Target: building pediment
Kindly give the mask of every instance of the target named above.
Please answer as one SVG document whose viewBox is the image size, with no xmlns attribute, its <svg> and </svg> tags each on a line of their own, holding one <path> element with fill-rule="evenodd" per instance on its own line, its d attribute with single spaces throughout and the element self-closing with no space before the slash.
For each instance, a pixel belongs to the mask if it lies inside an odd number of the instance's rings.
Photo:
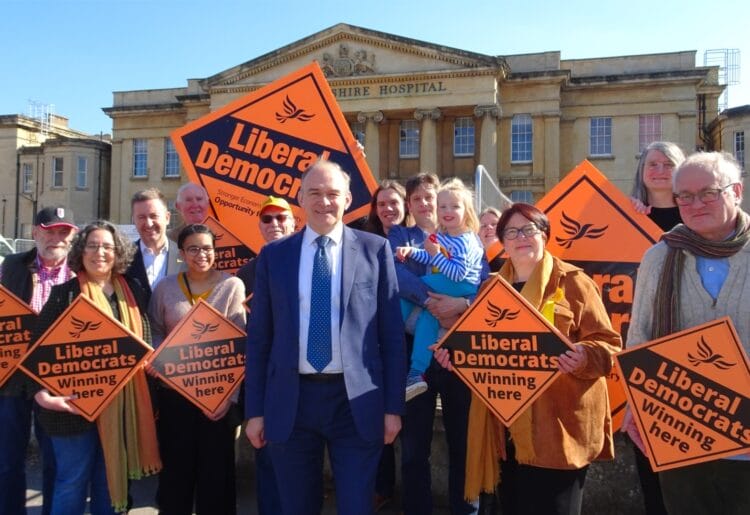
<svg viewBox="0 0 750 515">
<path fill-rule="evenodd" d="M 507 68 L 502 58 L 469 52 L 344 24 L 339 24 L 308 37 L 207 78 L 203 82 L 204 89 L 214 94 L 253 89 L 277 79 L 316 60 L 329 80 L 365 80 L 369 77 L 390 77 L 454 73 L 475 69 L 497 69 L 503 74 Z"/>
</svg>

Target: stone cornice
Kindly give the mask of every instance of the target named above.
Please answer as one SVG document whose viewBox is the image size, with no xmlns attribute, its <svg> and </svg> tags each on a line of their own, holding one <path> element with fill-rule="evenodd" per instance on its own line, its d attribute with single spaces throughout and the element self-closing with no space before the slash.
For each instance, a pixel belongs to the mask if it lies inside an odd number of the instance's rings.
<svg viewBox="0 0 750 515">
<path fill-rule="evenodd" d="M 364 44 L 380 49 L 394 51 L 444 62 L 466 68 L 491 67 L 499 71 L 504 77 L 510 70 L 504 58 L 469 52 L 461 50 L 343 24 L 341 24 L 318 33 L 207 78 L 202 81 L 204 87 L 229 86 L 264 71 L 314 53 L 339 42 L 345 42 Z M 322 55 L 310 57 L 322 59 Z"/>
<path fill-rule="evenodd" d="M 115 115 L 124 114 L 136 114 L 157 112 L 170 111 L 178 111 L 186 109 L 182 102 L 177 103 L 147 104 L 139 105 L 119 106 L 102 108 L 104 113 L 111 117 Z"/>
<path fill-rule="evenodd" d="M 358 76 L 350 78 L 336 78 L 327 81 L 332 88 L 356 85 L 401 83 L 412 82 L 423 82 L 433 80 L 471 78 L 479 76 L 497 76 L 500 81 L 504 78 L 498 75 L 498 70 L 491 68 L 454 70 L 446 71 L 409 73 L 395 75 L 374 75 Z M 268 83 L 227 86 L 213 86 L 210 90 L 210 94 L 245 93 L 254 91 L 268 84 Z"/>
</svg>

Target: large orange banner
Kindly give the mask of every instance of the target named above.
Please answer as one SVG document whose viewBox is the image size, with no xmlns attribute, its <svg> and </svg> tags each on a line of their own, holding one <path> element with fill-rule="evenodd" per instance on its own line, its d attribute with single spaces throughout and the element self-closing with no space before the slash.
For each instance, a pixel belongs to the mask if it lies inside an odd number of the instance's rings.
<svg viewBox="0 0 750 515">
<path fill-rule="evenodd" d="M 507 426 L 511 425 L 553 382 L 561 373 L 558 368 L 558 356 L 572 347 L 564 336 L 502 278 L 496 276 L 483 289 L 469 308 L 438 344 L 450 350 L 455 371 L 465 384 L 479 396 L 493 413 Z"/>
<path fill-rule="evenodd" d="M 11 376 L 27 351 L 31 341 L 31 332 L 37 316 L 30 307 L 6 288 L 0 284 L 0 387 L 4 384 Z"/>
<path fill-rule="evenodd" d="M 730 319 L 725 317 L 718 320 L 687 329 L 619 353 L 615 359 L 625 381 L 628 399 L 654 471 L 661 471 L 750 452 L 750 363 Z"/>
<path fill-rule="evenodd" d="M 551 228 L 551 238 L 546 247 L 554 255 L 582 268 L 599 286 L 604 304 L 610 316 L 613 328 L 620 333 L 625 341 L 629 325 L 637 269 L 646 250 L 657 242 L 662 233 L 661 229 L 646 216 L 636 212 L 627 197 L 615 186 L 589 161 L 585 160 L 568 174 L 535 205 L 549 217 Z M 607 381 L 614 428 L 618 429 L 621 425 L 626 401 L 621 379 L 614 368 Z"/>
<path fill-rule="evenodd" d="M 297 201 L 303 175 L 309 166 L 321 157 L 337 163 L 351 175 L 352 203 L 343 220 L 348 222 L 366 215 L 371 194 L 376 187 L 376 182 L 318 64 L 313 63 L 192 122 L 172 133 L 172 138 L 190 180 L 206 187 L 215 217 L 257 254 L 264 243 L 257 222 L 260 206 L 268 195 L 284 198 L 291 206 L 296 218 L 304 224 L 304 217 Z"/>
<path fill-rule="evenodd" d="M 205 301 L 200 298 L 190 311 L 170 333 L 154 353 L 151 363 L 161 379 L 202 410 L 214 414 L 240 385 L 244 377 L 245 361 L 244 351 L 246 334 Z"/>
<path fill-rule="evenodd" d="M 57 395 L 75 397 L 71 402 L 87 420 L 94 421 L 143 364 L 152 351 L 151 347 L 144 342 L 118 321 L 103 312 L 86 297 L 80 294 L 34 345 L 20 364 L 20 368 L 45 388 Z"/>
</svg>

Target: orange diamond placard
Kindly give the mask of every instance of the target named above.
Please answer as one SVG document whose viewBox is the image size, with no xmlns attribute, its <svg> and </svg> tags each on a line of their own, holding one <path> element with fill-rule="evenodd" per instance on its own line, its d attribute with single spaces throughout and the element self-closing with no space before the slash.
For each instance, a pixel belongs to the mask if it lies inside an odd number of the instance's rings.
<svg viewBox="0 0 750 515">
<path fill-rule="evenodd" d="M 438 344 L 450 349 L 454 369 L 459 376 L 486 404 L 491 411 L 508 427 L 553 383 L 560 373 L 557 363 L 559 355 L 572 347 L 565 337 L 553 326 L 509 284 L 496 275 L 489 285 L 485 286 L 470 307 Z"/>
<path fill-rule="evenodd" d="M 216 236 L 215 249 L 215 269 L 233 274 L 241 267 L 256 255 L 244 243 L 221 223 L 212 216 L 208 216 L 203 224 L 208 226 Z"/>
<path fill-rule="evenodd" d="M 652 468 L 657 472 L 750 452 L 750 363 L 729 317 L 724 318 L 678 332 L 617 354 L 615 360 L 625 383 L 628 401 L 634 414 L 634 418 L 647 449 Z"/>
<path fill-rule="evenodd" d="M 535 205 L 550 218 L 551 236 L 546 248 L 554 255 L 580 267 L 597 282 L 614 330 L 620 333 L 625 344 L 630 318 L 637 270 L 645 251 L 657 242 L 662 233 L 661 229 L 646 216 L 635 211 L 628 197 L 615 186 L 589 161 L 585 160 L 569 173 Z M 626 400 L 621 380 L 614 369 L 607 379 L 613 426 L 615 430 L 621 426 Z"/>
<path fill-rule="evenodd" d="M 36 319 L 36 314 L 29 306 L 6 288 L 0 284 L 0 387 L 4 384 L 11 376 L 27 351 L 31 342 L 32 329 Z"/>
<path fill-rule="evenodd" d="M 257 221 L 262 202 L 270 195 L 287 199 L 300 226 L 304 223 L 304 216 L 297 200 L 303 175 L 309 166 L 322 157 L 339 164 L 351 177 L 352 203 L 343 220 L 349 222 L 366 215 L 371 195 L 377 184 L 318 64 L 314 62 L 174 131 L 171 135 L 189 179 L 207 188 L 212 209 L 217 219 L 257 254 L 264 243 Z"/>
<path fill-rule="evenodd" d="M 118 321 L 103 312 L 86 297 L 80 294 L 34 345 L 22 362 L 20 368 L 44 387 L 59 396 L 77 396 L 72 402 L 87 420 L 94 421 L 127 383 L 152 352 L 152 348 Z"/>
<path fill-rule="evenodd" d="M 244 378 L 245 362 L 244 350 L 246 334 L 205 301 L 199 299 L 189 312 L 171 332 L 155 352 L 151 362 L 161 379 L 178 391 L 187 399 L 201 409 L 212 414 L 229 398 Z"/>
</svg>

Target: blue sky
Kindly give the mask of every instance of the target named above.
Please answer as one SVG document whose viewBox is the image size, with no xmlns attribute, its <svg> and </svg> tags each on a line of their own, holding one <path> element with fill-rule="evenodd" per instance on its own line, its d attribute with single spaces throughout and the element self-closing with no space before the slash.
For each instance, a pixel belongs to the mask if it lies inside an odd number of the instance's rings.
<svg viewBox="0 0 750 515">
<path fill-rule="evenodd" d="M 94 134 L 111 132 L 111 121 L 100 109 L 112 105 L 112 91 L 186 86 L 187 79 L 207 77 L 341 22 L 424 41 L 492 55 L 501 55 L 560 50 L 564 59 L 696 50 L 701 65 L 705 49 L 738 48 L 741 52 L 741 85 L 730 88 L 729 106 L 750 104 L 750 37 L 748 33 L 750 3 L 745 0 L 719 0 L 712 2 L 661 0 L 630 0 L 626 2 L 530 0 L 455 1 L 387 0 L 367 1 L 291 0 L 1 0 L 0 66 L 5 78 L 0 85 L 0 114 L 27 113 L 28 100 L 55 105 L 55 112 L 70 118 L 71 127 Z"/>
</svg>

